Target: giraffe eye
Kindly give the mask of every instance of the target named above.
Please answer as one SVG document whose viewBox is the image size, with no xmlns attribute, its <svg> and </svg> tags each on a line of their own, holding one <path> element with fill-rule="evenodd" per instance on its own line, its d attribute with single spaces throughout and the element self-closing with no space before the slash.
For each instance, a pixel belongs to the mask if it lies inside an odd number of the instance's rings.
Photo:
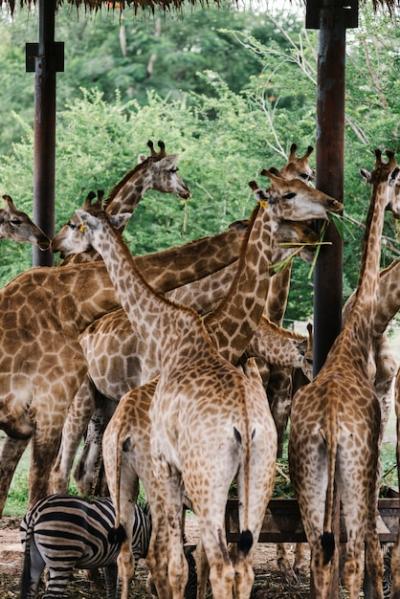
<svg viewBox="0 0 400 599">
<path fill-rule="evenodd" d="M 73 224 L 75 223 L 69 222 L 68 221 L 67 226 L 73 230 L 77 228 L 77 225 Z"/>
<path fill-rule="evenodd" d="M 168 171 L 171 173 L 175 173 L 178 172 L 179 169 L 176 167 L 172 168 Z"/>
<path fill-rule="evenodd" d="M 283 195 L 284 200 L 285 199 L 290 199 L 294 198 L 297 194 L 294 192 L 289 192 Z"/>
<path fill-rule="evenodd" d="M 18 225 L 22 223 L 22 221 L 18 219 L 11 219 L 10 222 L 12 225 Z"/>
<path fill-rule="evenodd" d="M 311 177 L 306 173 L 300 173 L 300 177 L 305 180 L 307 180 Z"/>
</svg>

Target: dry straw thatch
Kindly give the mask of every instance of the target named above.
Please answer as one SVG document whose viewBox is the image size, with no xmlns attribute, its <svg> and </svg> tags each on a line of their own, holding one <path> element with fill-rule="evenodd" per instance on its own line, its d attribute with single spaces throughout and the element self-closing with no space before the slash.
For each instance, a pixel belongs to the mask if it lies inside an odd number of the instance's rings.
<svg viewBox="0 0 400 599">
<path fill-rule="evenodd" d="M 149 9 L 161 8 L 167 10 L 182 8 L 184 4 L 207 4 L 209 0 L 124 0 L 120 1 L 114 0 L 56 0 L 56 5 L 59 6 L 65 4 L 90 11 L 96 11 L 103 8 L 111 11 L 115 10 L 120 11 L 128 7 L 132 7 L 135 11 L 140 8 L 151 8 Z M 0 6 L 8 6 L 12 13 L 16 6 L 27 7 L 37 4 L 38 0 L 0 0 Z M 219 3 L 219 0 L 211 0 L 214 3 Z"/>
<path fill-rule="evenodd" d="M 119 1 L 115 0 L 56 0 L 57 6 L 67 4 L 78 8 L 82 6 L 85 10 L 94 11 L 104 8 L 110 10 L 122 10 L 127 7 L 132 7 L 135 11 L 139 8 L 149 8 L 153 9 L 156 7 L 167 9 L 178 9 L 182 7 L 185 2 L 191 4 L 207 4 L 211 2 L 218 4 L 220 0 L 123 0 Z M 372 1 L 375 9 L 382 8 L 387 8 L 391 14 L 395 9 L 400 7 L 400 0 L 360 0 L 364 2 Z M 0 0 L 0 6 L 5 5 L 9 6 L 13 13 L 16 5 L 25 6 L 29 7 L 38 0 Z M 340 5 L 342 0 L 332 0 Z"/>
</svg>

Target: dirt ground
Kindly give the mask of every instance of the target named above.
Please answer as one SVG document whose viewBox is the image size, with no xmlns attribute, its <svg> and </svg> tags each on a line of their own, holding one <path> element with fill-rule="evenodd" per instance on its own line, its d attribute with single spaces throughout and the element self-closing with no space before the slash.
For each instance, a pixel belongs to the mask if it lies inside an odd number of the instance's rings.
<svg viewBox="0 0 400 599">
<path fill-rule="evenodd" d="M 309 583 L 308 578 L 304 576 L 300 577 L 296 580 L 287 580 L 277 569 L 275 558 L 275 547 L 271 545 L 258 545 L 255 557 L 255 563 L 256 579 L 254 587 L 254 599 L 261 599 L 303 599 L 309 597 L 308 587 Z M 19 595 L 19 581 L 22 563 L 22 555 L 19 537 L 19 518 L 3 518 L 0 522 L 0 599 L 17 599 Z M 89 583 L 85 572 L 77 570 L 69 587 L 69 599 L 105 599 L 105 592 L 101 585 L 95 587 Z M 132 584 L 130 599 L 140 599 L 150 596 L 146 589 L 147 569 L 144 562 L 140 562 L 136 572 L 135 580 Z M 197 525 L 194 517 L 187 518 L 186 531 L 188 542 L 193 545 L 197 540 Z M 294 558 L 290 550 L 290 560 Z"/>
</svg>

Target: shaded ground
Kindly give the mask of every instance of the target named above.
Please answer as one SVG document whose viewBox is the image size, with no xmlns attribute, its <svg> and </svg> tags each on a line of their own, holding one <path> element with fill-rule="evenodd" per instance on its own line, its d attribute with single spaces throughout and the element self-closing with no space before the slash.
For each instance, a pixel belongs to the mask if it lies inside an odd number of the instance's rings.
<svg viewBox="0 0 400 599">
<path fill-rule="evenodd" d="M 282 599 L 304 599 L 309 597 L 308 588 L 308 578 L 302 577 L 296 582 L 288 583 L 277 569 L 275 561 L 275 547 L 271 545 L 259 545 L 255 557 L 256 580 L 254 590 L 255 599 L 277 598 Z M 3 518 L 0 522 L 0 599 L 17 599 L 19 595 L 19 580 L 22 562 L 22 556 L 19 538 L 19 518 Z M 101 586 L 92 587 L 84 571 L 77 571 L 69 587 L 69 599 L 80 599 L 105 599 L 105 593 Z M 140 562 L 137 569 L 137 574 L 130 593 L 130 599 L 137 599 L 150 596 L 146 590 L 147 569 L 144 562 Z M 194 518 L 187 518 L 187 532 L 188 542 L 193 543 L 197 542 L 197 526 Z"/>
</svg>

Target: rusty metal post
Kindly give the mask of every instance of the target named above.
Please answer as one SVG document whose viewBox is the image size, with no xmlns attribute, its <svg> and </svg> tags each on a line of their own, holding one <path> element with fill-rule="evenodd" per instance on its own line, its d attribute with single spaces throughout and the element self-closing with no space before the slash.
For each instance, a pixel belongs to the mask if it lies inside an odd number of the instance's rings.
<svg viewBox="0 0 400 599">
<path fill-rule="evenodd" d="M 316 184 L 319 189 L 343 202 L 344 144 L 345 58 L 346 30 L 343 11 L 333 6 L 329 0 L 324 0 L 320 13 L 320 25 L 318 59 L 317 128 L 316 160 L 317 164 L 317 177 Z M 333 245 L 322 247 L 316 266 L 314 280 L 314 372 L 316 375 L 323 365 L 331 347 L 341 328 L 342 294 L 342 253 L 343 243 L 334 225 L 329 224 L 324 239 Z"/>
<path fill-rule="evenodd" d="M 55 184 L 55 153 L 56 111 L 56 72 L 63 69 L 63 45 L 54 41 L 56 0 L 38 0 L 39 26 L 39 44 L 26 44 L 26 53 L 27 71 L 35 71 L 35 108 L 34 131 L 34 201 L 33 214 L 35 223 L 51 238 L 54 234 L 54 226 L 55 210 L 54 206 Z M 33 251 L 33 265 L 48 266 L 52 265 L 52 251 L 43 252 L 34 246 Z"/>
</svg>

